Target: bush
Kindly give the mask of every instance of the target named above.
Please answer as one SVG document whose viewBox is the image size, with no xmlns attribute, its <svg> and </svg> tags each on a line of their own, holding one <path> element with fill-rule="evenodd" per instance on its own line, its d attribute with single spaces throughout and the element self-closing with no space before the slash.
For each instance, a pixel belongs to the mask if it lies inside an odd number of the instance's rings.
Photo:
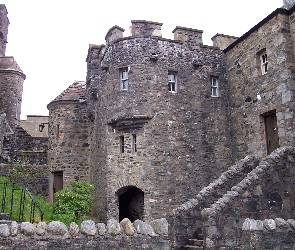
<svg viewBox="0 0 295 250">
<path fill-rule="evenodd" d="M 89 183 L 85 181 L 71 181 L 68 186 L 65 187 L 59 191 L 55 193 L 55 197 L 57 198 L 57 202 L 53 206 L 53 213 L 54 219 L 62 221 L 66 223 L 74 221 L 77 222 L 81 217 L 89 214 L 92 208 L 93 202 L 91 192 L 93 190 L 93 186 Z"/>
</svg>

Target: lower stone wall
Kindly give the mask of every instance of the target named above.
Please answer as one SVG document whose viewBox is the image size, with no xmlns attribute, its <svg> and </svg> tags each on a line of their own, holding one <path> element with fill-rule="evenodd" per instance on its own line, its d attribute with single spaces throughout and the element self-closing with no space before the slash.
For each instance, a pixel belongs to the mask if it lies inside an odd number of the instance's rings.
<svg viewBox="0 0 295 250">
<path fill-rule="evenodd" d="M 259 249 L 274 249 L 278 250 L 289 249 L 295 249 L 295 220 L 291 219 L 286 221 L 280 218 L 273 219 L 266 219 L 262 221 L 260 220 L 246 219 L 243 225 L 242 241 L 242 245 L 240 249 L 246 250 Z"/>
<path fill-rule="evenodd" d="M 26 165 L 25 170 L 26 168 L 26 173 L 22 174 L 24 178 L 19 178 L 13 181 L 19 184 L 23 187 L 28 189 L 32 194 L 39 195 L 48 200 L 49 198 L 49 173 L 48 166 L 46 165 Z M 9 170 L 6 164 L 0 164 L 0 176 L 8 177 L 9 178 L 10 177 Z M 31 177 L 32 178 L 28 178 L 26 177 Z"/>
<path fill-rule="evenodd" d="M 25 222 L 19 224 L 16 222 L 0 221 L 0 249 L 24 249 L 28 250 L 30 249 L 55 250 L 59 249 L 68 250 L 98 249 L 105 250 L 135 250 L 139 249 L 154 250 L 167 250 L 171 249 L 170 243 L 167 236 L 162 234 L 167 234 L 168 230 L 168 222 L 164 219 L 156 220 L 149 225 L 142 221 L 137 220 L 133 224 L 126 218 L 119 223 L 112 219 L 106 224 L 100 223 L 95 224 L 93 221 L 83 221 L 80 228 L 75 223 L 71 223 L 68 229 L 63 223 L 55 221 L 49 223 L 41 222 L 35 225 Z"/>
<path fill-rule="evenodd" d="M 287 220 L 294 217 L 295 206 L 294 202 L 295 196 L 294 190 L 295 174 L 295 148 L 291 147 L 284 147 L 276 150 L 260 162 L 259 166 L 249 173 L 241 182 L 234 186 L 224 195 L 208 208 L 202 209 L 203 223 L 204 242 L 206 249 L 242 249 L 242 226 L 246 218 L 261 220 L 279 218 Z M 267 249 L 269 248 L 257 248 L 252 249 Z M 277 249 L 273 247 L 269 249 Z"/>
</svg>

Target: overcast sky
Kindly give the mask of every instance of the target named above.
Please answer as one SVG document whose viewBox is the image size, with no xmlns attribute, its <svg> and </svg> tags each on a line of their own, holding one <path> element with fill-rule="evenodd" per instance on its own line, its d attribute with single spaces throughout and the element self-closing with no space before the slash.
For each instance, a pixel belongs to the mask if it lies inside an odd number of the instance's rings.
<svg viewBox="0 0 295 250">
<path fill-rule="evenodd" d="M 212 45 L 211 38 L 217 33 L 235 36 L 241 36 L 278 7 L 283 6 L 283 0 L 176 0 L 150 0 L 146 1 L 134 0 L 114 0 L 110 1 L 94 0 L 85 0 L 81 1 L 75 0 L 3 0 L 2 3 L 6 5 L 10 22 L 6 55 L 14 57 L 27 77 L 24 84 L 21 119 L 26 119 L 26 115 L 48 115 L 47 104 L 51 101 L 76 80 L 85 81 L 86 75 L 86 58 L 89 44 L 105 44 L 105 35 L 110 28 L 117 25 L 125 29 L 124 35 L 128 37 L 131 20 L 145 20 L 163 23 L 162 32 L 164 38 L 173 39 L 172 30 L 177 26 L 192 28 L 203 30 L 203 44 Z"/>
</svg>

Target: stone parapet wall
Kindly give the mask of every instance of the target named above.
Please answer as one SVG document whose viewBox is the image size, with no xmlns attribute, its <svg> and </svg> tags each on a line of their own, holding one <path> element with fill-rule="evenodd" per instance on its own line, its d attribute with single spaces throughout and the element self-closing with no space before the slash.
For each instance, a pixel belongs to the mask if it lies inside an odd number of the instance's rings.
<svg viewBox="0 0 295 250">
<path fill-rule="evenodd" d="M 246 250 L 259 249 L 294 249 L 295 241 L 295 219 L 288 219 L 287 221 L 281 218 L 260 220 L 256 220 L 247 218 L 243 223 L 242 242 L 242 246 L 240 249 Z"/>
<path fill-rule="evenodd" d="M 240 240 L 242 236 L 242 225 L 246 218 L 259 219 L 261 220 L 269 218 L 282 218 L 286 220 L 293 217 L 295 209 L 294 204 L 294 194 L 293 189 L 295 165 L 294 163 L 295 151 L 293 147 L 284 147 L 276 150 L 266 158 L 240 182 L 208 208 L 202 209 L 203 223 L 204 227 L 203 230 L 206 249 L 218 249 L 221 247 L 241 247 Z"/>
<path fill-rule="evenodd" d="M 128 250 L 133 249 L 162 250 L 167 250 L 171 249 L 169 240 L 167 236 L 168 225 L 165 219 L 156 220 L 149 225 L 142 221 L 137 220 L 133 224 L 126 218 L 120 223 L 112 219 L 107 224 L 99 223 L 96 224 L 92 221 L 82 221 L 80 229 L 76 223 L 71 223 L 68 229 L 62 222 L 53 221 L 49 223 L 41 222 L 35 225 L 25 222 L 19 224 L 15 222 L 0 221 L 0 249 L 62 249 L 66 250 L 83 249 L 96 249 L 109 250 L 113 249 Z"/>
<path fill-rule="evenodd" d="M 37 195 L 41 195 L 44 199 L 49 199 L 49 173 L 48 166 L 46 165 L 26 165 L 22 179 L 18 178 L 18 180 L 13 180 L 18 184 L 20 184 L 23 188 L 27 188 L 30 193 Z M 0 164 L 0 176 L 4 176 L 5 177 L 10 178 L 9 171 L 9 170 L 6 164 Z"/>
<path fill-rule="evenodd" d="M 231 167 L 226 171 L 217 179 L 208 186 L 202 189 L 195 198 L 190 200 L 179 207 L 173 210 L 173 214 L 170 216 L 168 218 L 170 226 L 170 232 L 169 230 L 170 237 L 173 241 L 174 247 L 180 247 L 189 238 L 194 237 L 198 237 L 197 233 L 201 233 L 202 229 L 202 218 L 201 213 L 202 209 L 211 205 L 215 201 L 229 190 L 233 186 L 240 181 L 252 170 L 259 164 L 259 157 L 256 155 L 251 155 L 246 157 Z"/>
</svg>

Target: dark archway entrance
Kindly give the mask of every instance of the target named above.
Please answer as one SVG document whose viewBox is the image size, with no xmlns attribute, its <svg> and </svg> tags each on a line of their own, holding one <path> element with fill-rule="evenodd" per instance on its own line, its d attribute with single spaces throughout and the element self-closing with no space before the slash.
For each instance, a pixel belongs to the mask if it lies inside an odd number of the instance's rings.
<svg viewBox="0 0 295 250">
<path fill-rule="evenodd" d="M 133 186 L 128 186 L 122 188 L 117 192 L 119 201 L 119 221 L 124 220 L 122 219 L 127 218 L 132 222 L 138 219 L 142 220 L 143 218 L 144 204 L 144 192 L 141 190 Z"/>
</svg>

